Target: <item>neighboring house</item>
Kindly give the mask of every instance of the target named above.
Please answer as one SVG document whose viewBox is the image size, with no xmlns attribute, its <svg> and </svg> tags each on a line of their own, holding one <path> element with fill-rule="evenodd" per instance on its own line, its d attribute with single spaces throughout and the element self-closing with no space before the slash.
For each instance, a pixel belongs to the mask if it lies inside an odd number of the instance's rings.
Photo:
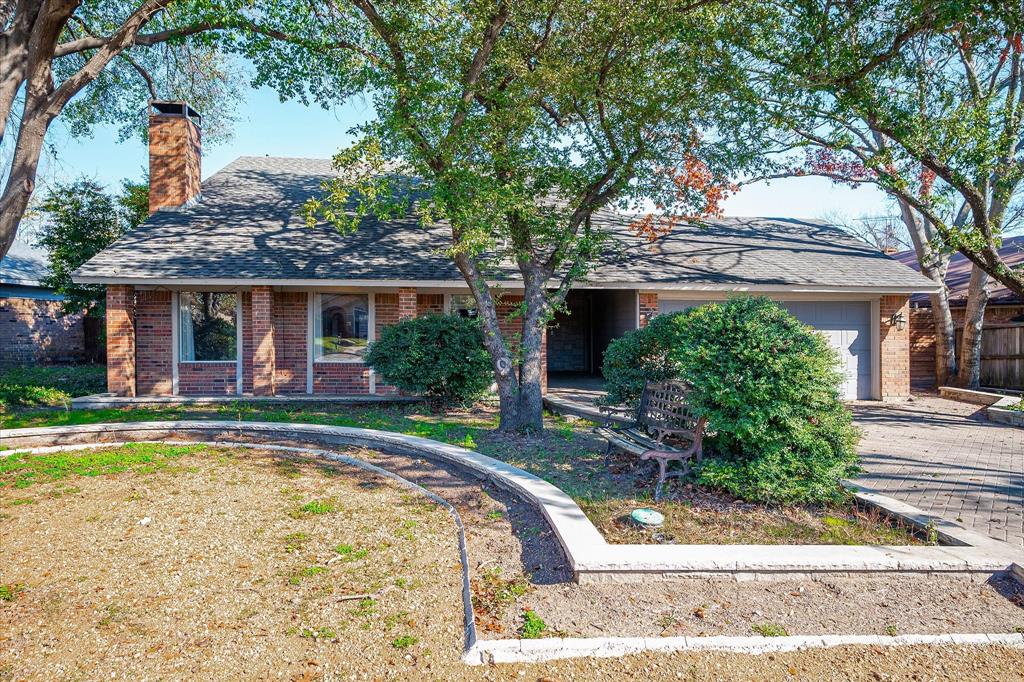
<svg viewBox="0 0 1024 682">
<path fill-rule="evenodd" d="M 65 315 L 61 308 L 62 297 L 51 289 L 44 287 L 41 282 L 49 272 L 45 252 L 16 240 L 7 254 L 0 262 L 0 368 L 29 364 L 77 362 L 83 359 L 85 351 L 85 326 L 82 313 Z"/>
<path fill-rule="evenodd" d="M 362 362 L 362 350 L 386 324 L 427 312 L 473 314 L 473 302 L 463 278 L 443 252 L 450 238 L 443 225 L 425 230 L 413 217 L 382 223 L 366 219 L 357 233 L 343 237 L 329 226 L 305 227 L 300 207 L 332 173 L 330 160 L 242 156 L 199 185 L 199 117 L 181 103 L 154 103 L 150 116 L 151 218 L 77 270 L 76 281 L 107 285 L 108 390 L 118 395 L 281 394 L 365 394 L 391 391 Z M 741 293 L 764 293 L 781 301 L 801 319 L 824 332 L 838 353 L 847 398 L 899 399 L 909 395 L 909 296 L 935 287 L 929 280 L 833 227 L 815 222 L 785 219 L 728 219 L 680 229 L 650 245 L 627 229 L 631 218 L 607 211 L 594 218 L 596 227 L 617 232 L 621 239 L 585 283 L 577 285 L 567 299 L 568 314 L 560 313 L 549 327 L 545 344 L 547 368 L 555 381 L 563 373 L 597 373 L 608 341 L 644 324 L 654 315 Z M 508 332 L 514 334 L 522 287 L 513 268 L 493 275 L 503 292 L 499 309 Z"/>
<path fill-rule="evenodd" d="M 1024 389 L 1024 300 L 991 278 L 988 287 L 990 296 L 986 309 L 982 338 L 981 375 L 982 386 Z M 911 300 L 911 373 L 912 385 L 920 387 L 932 387 L 936 385 L 935 338 L 929 295 L 916 293 Z M 951 311 L 958 330 L 958 343 L 963 326 L 968 290 L 973 264 L 962 254 L 956 252 L 951 259 L 945 280 L 949 293 Z M 1024 267 L 1024 236 L 1004 238 L 999 253 L 1004 262 L 1011 267 Z M 919 270 L 915 253 L 910 250 L 897 254 L 895 258 L 905 264 Z"/>
</svg>

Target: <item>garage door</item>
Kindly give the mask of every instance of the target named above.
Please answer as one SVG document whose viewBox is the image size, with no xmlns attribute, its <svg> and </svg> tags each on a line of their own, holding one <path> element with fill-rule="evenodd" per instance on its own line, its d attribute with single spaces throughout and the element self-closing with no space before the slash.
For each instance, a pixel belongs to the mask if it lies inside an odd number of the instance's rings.
<svg viewBox="0 0 1024 682">
<path fill-rule="evenodd" d="M 843 393 L 846 399 L 870 399 L 872 395 L 871 316 L 871 302 L 779 302 L 801 321 L 822 332 L 838 353 L 842 370 L 844 374 Z M 659 312 L 675 312 L 699 305 L 704 302 L 660 299 Z"/>
</svg>

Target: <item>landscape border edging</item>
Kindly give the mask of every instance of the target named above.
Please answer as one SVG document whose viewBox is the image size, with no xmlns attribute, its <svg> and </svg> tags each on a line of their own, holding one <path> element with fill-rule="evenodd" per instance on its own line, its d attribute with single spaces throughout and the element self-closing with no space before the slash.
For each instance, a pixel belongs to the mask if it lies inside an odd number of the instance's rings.
<svg viewBox="0 0 1024 682">
<path fill-rule="evenodd" d="M 628 637 L 520 639 L 516 640 L 480 640 L 465 653 L 464 660 L 469 665 L 482 665 L 504 663 L 529 663 L 581 657 L 615 657 L 644 652 L 659 652 L 712 651 L 751 654 L 762 654 L 853 645 L 885 646 L 954 645 L 1024 647 L 1024 634 L 1013 633 L 977 634 L 962 634 L 919 635 L 913 634 L 889 636 L 875 635 L 805 635 L 774 637 L 752 636 L 668 637 Z"/>
<path fill-rule="evenodd" d="M 617 582 L 729 574 L 737 579 L 759 579 L 799 575 L 878 572 L 949 573 L 1005 573 L 1011 563 L 1020 562 L 1024 552 L 994 539 L 978 546 L 917 547 L 905 546 L 767 545 L 609 545 L 576 503 L 560 489 L 521 469 L 467 449 L 415 436 L 361 428 L 278 422 L 151 421 L 0 430 L 0 444 L 26 440 L 25 447 L 71 443 L 83 439 L 152 440 L 159 434 L 201 433 L 214 437 L 271 439 L 361 446 L 444 461 L 516 493 L 539 508 L 559 540 L 577 582 Z"/>
</svg>

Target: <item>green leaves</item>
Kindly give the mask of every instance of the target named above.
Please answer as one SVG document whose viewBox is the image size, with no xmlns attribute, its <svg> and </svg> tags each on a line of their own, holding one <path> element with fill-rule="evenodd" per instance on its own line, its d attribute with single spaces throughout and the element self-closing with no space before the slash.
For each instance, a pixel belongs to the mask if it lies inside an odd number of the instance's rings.
<svg viewBox="0 0 1024 682">
<path fill-rule="evenodd" d="M 141 223 L 148 214 L 148 183 L 134 183 L 127 180 L 123 181 L 121 195 L 111 195 L 95 181 L 83 177 L 69 183 L 57 183 L 50 188 L 39 207 L 43 217 L 39 228 L 38 244 L 48 252 L 51 273 L 43 283 L 66 297 L 62 308 L 70 313 L 96 309 L 102 311 L 104 303 L 104 287 L 100 285 L 85 285 L 73 283 L 71 275 L 73 271 L 121 236 Z"/>
<path fill-rule="evenodd" d="M 366 363 L 379 373 L 382 381 L 409 392 L 425 396 L 440 406 L 472 403 L 487 391 L 493 380 L 491 360 L 483 344 L 483 335 L 478 322 L 455 315 L 432 314 L 401 321 L 383 328 L 379 339 L 371 344 L 366 355 Z"/>
</svg>

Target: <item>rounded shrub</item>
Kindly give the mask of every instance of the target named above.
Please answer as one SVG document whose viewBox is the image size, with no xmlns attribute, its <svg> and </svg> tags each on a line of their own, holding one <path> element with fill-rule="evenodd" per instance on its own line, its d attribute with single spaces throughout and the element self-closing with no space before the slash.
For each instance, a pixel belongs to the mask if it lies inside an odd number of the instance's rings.
<svg viewBox="0 0 1024 682">
<path fill-rule="evenodd" d="M 365 359 L 366 363 L 376 371 L 383 381 L 404 391 L 425 396 L 435 405 L 442 406 L 471 403 L 485 394 L 493 381 L 490 357 L 483 344 L 483 333 L 477 321 L 459 316 L 431 314 L 426 316 L 407 319 L 383 328 L 377 341 L 370 344 Z"/>
<path fill-rule="evenodd" d="M 697 412 L 708 418 L 707 457 L 697 471 L 699 483 L 722 489 L 747 500 L 781 504 L 838 502 L 844 495 L 838 480 L 857 472 L 857 435 L 850 414 L 839 398 L 842 375 L 836 370 L 837 358 L 828 341 L 771 300 L 763 297 L 740 297 L 724 302 L 712 303 L 670 315 L 656 316 L 646 328 L 634 331 L 609 345 L 603 369 L 609 402 L 636 403 L 645 381 L 684 380 L 692 387 L 691 400 Z"/>
<path fill-rule="evenodd" d="M 658 382 L 676 378 L 681 374 L 678 362 L 670 356 L 671 349 L 676 345 L 684 325 L 681 321 L 686 312 L 654 316 L 646 327 L 632 331 L 612 341 L 605 351 L 602 368 L 607 396 L 605 400 L 608 404 L 635 404 L 639 401 L 645 381 Z"/>
</svg>

